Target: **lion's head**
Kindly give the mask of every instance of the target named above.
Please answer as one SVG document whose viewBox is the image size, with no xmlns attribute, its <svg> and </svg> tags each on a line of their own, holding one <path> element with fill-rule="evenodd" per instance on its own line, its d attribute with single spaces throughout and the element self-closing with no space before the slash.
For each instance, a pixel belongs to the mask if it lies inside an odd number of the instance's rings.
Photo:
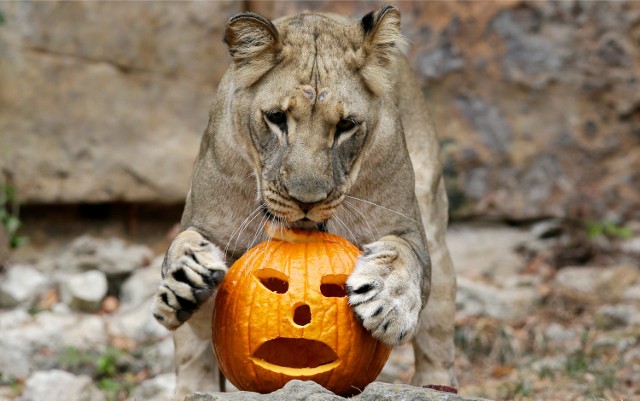
<svg viewBox="0 0 640 401">
<path fill-rule="evenodd" d="M 230 19 L 226 28 L 225 37 L 233 62 L 228 106 L 233 119 L 234 133 L 247 151 L 245 156 L 253 165 L 257 176 L 258 196 L 268 216 L 303 226 L 324 222 L 331 217 L 355 181 L 364 155 L 371 144 L 382 114 L 383 98 L 390 96 L 390 66 L 396 53 L 395 46 L 400 39 L 400 16 L 396 7 L 386 6 L 354 23 L 325 15 L 308 13 L 272 22 L 256 14 L 244 13 Z"/>
</svg>

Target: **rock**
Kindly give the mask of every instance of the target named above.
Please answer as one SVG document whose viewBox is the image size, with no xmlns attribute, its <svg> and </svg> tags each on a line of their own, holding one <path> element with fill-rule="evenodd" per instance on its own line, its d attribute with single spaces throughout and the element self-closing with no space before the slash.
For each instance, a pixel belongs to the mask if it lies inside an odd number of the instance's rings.
<svg viewBox="0 0 640 401">
<path fill-rule="evenodd" d="M 496 278 L 511 276 L 523 270 L 525 266 L 525 259 L 515 251 L 520 244 L 531 240 L 531 234 L 523 230 L 502 226 L 480 225 L 476 224 L 468 225 L 461 225 L 453 224 L 447 232 L 446 239 L 457 274 L 471 279 Z"/>
<path fill-rule="evenodd" d="M 609 330 L 616 327 L 636 326 L 640 326 L 640 309 L 638 306 L 629 304 L 618 304 L 616 305 L 604 305 L 599 308 L 596 313 L 596 322 L 599 326 Z"/>
<path fill-rule="evenodd" d="M 333 401 L 344 400 L 344 398 L 338 396 L 314 382 L 310 381 L 291 380 L 283 388 L 272 393 L 263 395 L 256 393 L 242 391 L 234 393 L 198 393 L 186 397 L 184 401 L 236 401 L 253 400 L 276 401 Z"/>
<path fill-rule="evenodd" d="M 632 255 L 638 257 L 640 256 L 640 236 L 623 241 L 620 246 L 621 251 Z"/>
<path fill-rule="evenodd" d="M 243 10 L 244 3 L 227 0 L 214 2 L 162 3 L 68 3 L 64 2 L 3 4 L 4 23 L 0 32 L 0 104 L 0 149 L 8 149 L 0 157 L 0 170 L 7 169 L 13 174 L 22 201 L 39 203 L 133 201 L 182 202 L 188 189 L 189 178 L 216 84 L 231 60 L 222 39 L 226 20 Z M 75 21 L 71 30 L 68 21 Z"/>
<path fill-rule="evenodd" d="M 75 239 L 56 262 L 58 269 L 65 272 L 74 272 L 92 270 L 98 270 L 106 275 L 108 282 L 108 293 L 114 295 L 118 295 L 123 282 L 134 272 L 141 268 L 149 265 L 153 258 L 153 253 L 149 248 L 143 245 L 130 245 L 120 238 L 96 238 L 89 235 L 84 235 Z"/>
<path fill-rule="evenodd" d="M 275 401 L 338 401 L 347 399 L 336 395 L 314 382 L 294 380 L 286 384 L 283 388 L 272 393 L 263 395 L 249 392 L 225 393 L 196 393 L 186 397 L 185 401 Z M 373 382 L 366 387 L 362 393 L 349 399 L 361 401 L 392 401 L 403 400 L 426 401 L 482 401 L 482 399 L 464 396 L 413 386 Z"/>
<path fill-rule="evenodd" d="M 166 373 L 144 381 L 132 391 L 131 396 L 128 401 L 142 400 L 147 401 L 172 401 L 175 389 L 175 382 L 176 378 L 174 373 Z"/>
<path fill-rule="evenodd" d="M 94 312 L 99 310 L 102 300 L 107 294 L 107 281 L 105 273 L 95 270 L 80 273 L 70 274 L 66 279 L 61 282 L 61 299 L 72 308 L 83 311 Z"/>
<path fill-rule="evenodd" d="M 624 296 L 626 289 L 630 287 L 640 280 L 640 271 L 634 267 L 625 265 L 606 268 L 583 266 L 585 267 L 565 267 L 559 271 L 554 280 L 554 290 L 557 295 L 572 302 L 578 302 L 599 303 L 619 300 Z"/>
<path fill-rule="evenodd" d="M 519 220 L 544 217 L 565 217 L 568 213 L 581 212 L 596 218 L 640 218 L 640 145 L 635 134 L 637 123 L 635 119 L 640 102 L 640 67 L 633 62 L 637 45 L 637 8 L 633 2 L 484 2 L 450 1 L 444 7 L 441 2 L 397 2 L 402 15 L 402 31 L 410 43 L 408 54 L 426 95 L 443 145 L 443 157 L 451 211 L 454 217 L 492 216 Z M 359 18 L 377 6 L 367 2 L 270 2 L 251 2 L 252 9 L 274 17 L 300 12 L 308 8 L 343 13 Z"/>
<path fill-rule="evenodd" d="M 394 383 L 409 383 L 415 371 L 415 363 L 413 346 L 410 342 L 405 344 L 399 345 L 394 347 L 386 363 L 377 379 L 380 381 Z"/>
<path fill-rule="evenodd" d="M 637 348 L 638 342 L 637 334 L 633 336 L 633 334 L 624 336 L 614 332 L 604 332 L 594 339 L 592 346 L 594 353 L 603 353 L 608 351 L 615 350 L 619 352 L 623 355 Z"/>
<path fill-rule="evenodd" d="M 14 307 L 19 305 L 27 308 L 33 305 L 41 294 L 50 284 L 50 280 L 43 274 L 34 268 L 28 265 L 15 265 L 8 268 L 8 271 L 0 279 L 0 307 Z"/>
<path fill-rule="evenodd" d="M 623 296 L 623 300 L 626 301 L 636 302 L 640 302 L 640 284 L 636 284 L 634 285 L 629 287 L 625 290 L 624 291 Z"/>
<path fill-rule="evenodd" d="M 104 322 L 102 318 L 98 316 L 63 314 L 58 314 L 50 312 L 42 312 L 30 317 L 14 315 L 20 323 L 14 322 L 7 326 L 3 326 L 0 338 L 0 371 L 7 377 L 23 379 L 29 376 L 32 371 L 55 368 L 59 363 L 59 358 L 69 349 L 84 351 L 100 352 L 105 349 L 108 341 Z"/>
<path fill-rule="evenodd" d="M 156 376 L 164 373 L 175 372 L 175 349 L 172 335 L 168 336 L 163 339 L 144 348 L 142 352 L 142 358 L 145 364 L 148 367 L 150 376 Z"/>
<path fill-rule="evenodd" d="M 549 356 L 540 358 L 536 358 L 531 365 L 532 370 L 538 372 L 538 374 L 542 374 L 544 372 L 554 372 L 561 371 L 565 366 L 566 360 L 566 356 L 562 355 L 555 356 Z"/>
<path fill-rule="evenodd" d="M 562 234 L 563 230 L 562 224 L 562 220 L 556 219 L 551 219 L 535 223 L 531 227 L 530 232 L 533 238 L 540 239 L 555 238 Z"/>
<path fill-rule="evenodd" d="M 481 2 L 453 1 L 444 6 L 438 2 L 399 2 L 403 32 L 410 43 L 408 54 L 429 101 L 443 143 L 448 143 L 443 162 L 454 217 L 485 215 L 518 220 L 555 216 L 581 211 L 592 217 L 638 217 L 640 198 L 640 146 L 636 134 L 636 115 L 640 102 L 640 68 L 635 62 L 637 42 L 637 13 L 633 2 Z M 230 60 L 221 39 L 226 19 L 242 11 L 258 11 L 274 19 L 310 8 L 347 14 L 359 18 L 378 6 L 370 2 L 238 2 L 228 1 L 179 3 L 161 2 L 148 6 L 136 3 L 7 2 L 2 8 L 6 21 L 0 34 L 0 104 L 0 149 L 12 150 L 0 158 L 0 167 L 14 174 L 20 195 L 27 203 L 86 202 L 182 202 L 214 90 Z M 68 21 L 76 22 L 69 31 Z"/>
<path fill-rule="evenodd" d="M 89 235 L 85 235 L 75 239 L 70 245 L 63 255 L 58 259 L 58 267 L 65 271 L 75 271 L 98 270 L 111 277 L 128 276 L 139 268 L 147 265 L 151 262 L 153 255 L 152 251 L 148 247 L 141 245 L 129 245 L 123 240 L 119 238 L 110 238 L 106 239 L 96 238 Z"/>
<path fill-rule="evenodd" d="M 4 380 L 19 379 L 24 379 L 29 375 L 32 369 L 32 362 L 30 359 L 36 350 L 30 344 L 26 342 L 16 333 L 8 333 L 3 330 L 3 334 L 0 338 L 0 371 Z"/>
<path fill-rule="evenodd" d="M 138 343 L 143 343 L 161 340 L 169 335 L 168 329 L 158 323 L 152 315 L 150 302 L 146 302 L 134 308 L 126 310 L 120 310 L 107 318 L 109 335 L 113 337 L 128 339 Z"/>
<path fill-rule="evenodd" d="M 572 341 L 576 339 L 577 335 L 573 329 L 565 327 L 557 323 L 551 323 L 545 330 L 544 334 L 546 339 L 553 343 L 562 343 L 568 341 Z"/>
<path fill-rule="evenodd" d="M 523 320 L 530 315 L 533 311 L 535 303 L 541 298 L 535 288 L 527 287 L 501 288 L 479 282 L 475 282 L 464 277 L 458 277 L 457 282 L 458 287 L 456 297 L 457 317 L 480 316 L 487 316 L 506 321 L 516 322 Z"/>
<path fill-rule="evenodd" d="M 478 134 L 485 146 L 500 155 L 506 154 L 510 150 L 513 134 L 512 129 L 503 116 L 501 111 L 487 100 L 478 96 L 472 97 L 464 96 L 460 96 L 457 103 L 459 108 L 472 127 Z"/>
<path fill-rule="evenodd" d="M 164 256 L 159 256 L 147 267 L 136 270 L 122 285 L 120 293 L 121 308 L 124 310 L 132 309 L 151 299 L 155 293 L 161 280 L 161 267 Z"/>
<path fill-rule="evenodd" d="M 4 332 L 6 330 L 12 329 L 28 322 L 32 320 L 32 317 L 25 310 L 21 309 L 15 309 L 11 310 L 5 311 L 0 311 L 0 332 Z"/>
<path fill-rule="evenodd" d="M 428 389 L 424 388 L 401 384 L 391 384 L 379 382 L 373 382 L 366 387 L 362 393 L 352 399 L 360 401 L 385 401 L 404 400 L 427 401 L 482 401 L 482 399 Z"/>
<path fill-rule="evenodd" d="M 625 366 L 637 366 L 640 362 L 640 347 L 634 347 L 624 354 L 623 358 Z"/>
<path fill-rule="evenodd" d="M 26 382 L 24 392 L 19 401 L 40 401 L 44 400 L 51 401 L 105 401 L 105 396 L 97 388 L 93 383 L 90 377 L 86 376 L 76 376 L 70 373 L 59 370 L 52 370 L 35 372 Z"/>
</svg>

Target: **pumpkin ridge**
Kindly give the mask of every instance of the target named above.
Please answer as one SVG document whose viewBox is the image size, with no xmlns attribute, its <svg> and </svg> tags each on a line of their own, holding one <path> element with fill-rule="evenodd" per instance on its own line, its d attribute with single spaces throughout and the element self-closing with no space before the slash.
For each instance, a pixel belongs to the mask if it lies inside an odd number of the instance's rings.
<svg viewBox="0 0 640 401">
<path fill-rule="evenodd" d="M 220 297 L 220 302 L 218 302 L 218 295 L 216 298 L 216 305 L 214 305 L 216 317 L 222 315 L 222 321 L 220 325 L 224 330 L 225 335 L 219 340 L 226 344 L 231 331 L 233 326 L 229 325 L 228 323 L 231 314 L 227 313 L 223 313 L 223 306 L 225 301 L 230 300 L 227 290 L 229 283 L 236 279 L 235 277 L 227 275 L 223 281 L 221 286 L 218 290 Z M 235 380 L 235 376 L 232 368 L 230 367 L 225 373 L 231 381 Z M 228 367 L 229 365 L 230 355 L 224 352 L 219 352 Z M 234 315 L 237 309 L 235 302 L 231 301 L 227 307 L 234 310 Z M 221 351 L 225 347 L 221 347 L 216 351 Z"/>
<path fill-rule="evenodd" d="M 254 287 L 254 291 L 251 291 L 249 306 L 249 313 L 247 319 L 249 323 L 247 326 L 247 341 L 244 343 L 248 345 L 248 352 L 250 356 L 253 351 L 251 335 L 251 317 L 253 313 L 253 308 L 255 297 L 258 292 Z M 254 364 L 249 363 L 253 372 L 253 379 L 257 381 L 261 385 L 262 385 L 258 375 Z M 263 268 L 265 264 L 265 260 L 269 259 L 263 254 L 267 252 L 263 252 L 259 269 Z M 254 277 L 253 274 L 247 274 L 244 280 L 249 280 L 253 281 Z M 258 253 L 255 253 L 256 257 L 257 257 Z M 253 272 L 257 269 L 252 269 Z M 267 251 L 269 249 L 265 247 Z"/>
<path fill-rule="evenodd" d="M 355 266 L 355 258 L 353 252 L 353 244 L 347 241 L 348 245 L 351 245 L 348 250 L 352 251 L 348 255 L 345 248 L 345 252 L 334 252 L 333 256 L 334 256 L 337 262 L 332 261 L 332 267 L 339 263 L 343 266 L 347 266 L 346 270 L 348 275 L 352 273 Z M 347 307 L 348 313 L 352 314 L 351 319 L 347 318 L 345 322 L 350 326 L 347 331 L 353 333 L 359 333 L 359 327 L 353 327 L 358 325 L 357 319 L 354 318 L 353 313 L 347 301 Z M 337 330 L 336 337 L 336 349 L 341 344 L 340 339 L 340 330 Z M 352 366 L 355 355 L 348 353 L 349 360 L 344 362 Z M 340 298 L 335 301 L 342 301 L 341 305 L 337 305 L 338 309 L 344 305 L 344 300 Z M 343 328 L 344 324 L 339 324 L 337 328 Z"/>
<path fill-rule="evenodd" d="M 325 254 L 329 255 L 331 270 L 331 274 L 336 274 L 335 264 L 331 262 L 336 251 L 331 252 L 334 254 L 329 253 L 333 250 L 329 248 L 327 244 L 324 244 Z M 335 347 L 338 352 L 340 349 L 339 335 L 340 333 L 340 326 L 337 326 L 335 332 Z M 341 298 L 334 298 L 334 307 L 337 313 L 339 307 L 338 303 Z M 327 380 L 327 384 L 332 382 L 334 371 L 331 371 Z M 347 361 L 342 361 L 340 362 L 344 363 Z"/>
<path fill-rule="evenodd" d="M 246 340 L 243 344 L 247 344 L 245 353 L 251 354 L 253 350 L 252 331 L 251 329 L 252 325 L 253 309 L 252 307 L 255 303 L 255 298 L 259 291 L 254 272 L 265 268 L 266 260 L 268 260 L 273 251 L 269 246 L 265 245 L 258 248 L 256 252 L 251 254 L 245 263 L 249 268 L 242 271 L 243 279 L 243 283 L 242 287 L 251 289 L 249 298 L 237 297 L 237 298 L 246 302 L 244 307 L 248 309 L 248 313 L 246 317 L 247 324 L 246 327 Z M 258 376 L 253 365 L 252 367 L 254 380 L 259 381 Z M 235 318 L 239 315 L 234 314 Z"/>
</svg>

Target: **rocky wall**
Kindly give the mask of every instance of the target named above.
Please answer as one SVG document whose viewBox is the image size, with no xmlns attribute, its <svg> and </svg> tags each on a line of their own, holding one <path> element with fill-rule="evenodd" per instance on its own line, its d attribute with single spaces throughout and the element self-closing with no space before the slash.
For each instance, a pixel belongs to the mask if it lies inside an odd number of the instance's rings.
<svg viewBox="0 0 640 401">
<path fill-rule="evenodd" d="M 640 2 L 545 1 L 454 1 L 450 2 L 400 2 L 404 33 L 409 43 L 408 54 L 425 90 L 441 137 L 444 168 L 454 216 L 489 216 L 512 219 L 527 219 L 547 216 L 612 219 L 640 218 Z M 12 172 L 23 200 L 33 203 L 92 202 L 117 200 L 179 202 L 183 199 L 213 91 L 229 59 L 221 39 L 225 19 L 247 8 L 272 18 L 309 9 L 319 9 L 361 16 L 382 4 L 378 2 L 224 2 L 184 3 L 0 3 L 6 22 L 0 26 L 0 167 Z"/>
</svg>

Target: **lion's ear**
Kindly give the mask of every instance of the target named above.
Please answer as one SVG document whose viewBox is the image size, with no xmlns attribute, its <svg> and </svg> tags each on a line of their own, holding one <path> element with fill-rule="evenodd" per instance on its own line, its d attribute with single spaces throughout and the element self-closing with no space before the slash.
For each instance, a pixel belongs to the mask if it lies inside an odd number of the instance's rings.
<svg viewBox="0 0 640 401">
<path fill-rule="evenodd" d="M 251 13 L 243 13 L 229 19 L 226 25 L 224 40 L 234 61 L 236 83 L 243 87 L 251 86 L 277 63 L 281 45 L 279 35 L 277 30 L 271 21 L 257 14 Z"/>
<path fill-rule="evenodd" d="M 364 64 L 361 69 L 363 77 L 372 91 L 379 93 L 388 88 L 390 84 L 389 73 L 390 66 L 398 53 L 396 47 L 402 40 L 400 20 L 400 12 L 395 6 L 387 5 L 374 12 L 371 12 L 364 16 L 360 22 L 361 28 L 364 33 L 364 38 L 362 47 L 364 54 Z"/>
</svg>

